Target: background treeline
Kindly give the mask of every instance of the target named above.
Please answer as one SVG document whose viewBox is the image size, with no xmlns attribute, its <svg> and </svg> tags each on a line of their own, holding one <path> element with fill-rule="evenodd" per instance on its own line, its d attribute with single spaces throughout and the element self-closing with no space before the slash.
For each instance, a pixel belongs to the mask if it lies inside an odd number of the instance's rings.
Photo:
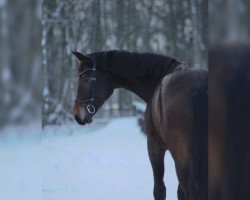
<svg viewBox="0 0 250 200">
<path fill-rule="evenodd" d="M 250 0 L 210 0 L 209 3 L 209 46 L 213 45 L 217 43 L 234 43 L 243 44 L 250 43 L 250 28 L 249 24 L 250 16 Z"/>
<path fill-rule="evenodd" d="M 41 24 L 42 2 L 39 0 L 0 0 L 0 128 L 7 124 L 27 123 L 37 121 L 41 118 L 41 97 L 42 79 L 41 60 L 42 62 L 41 53 L 41 37 L 42 29 Z"/>
</svg>

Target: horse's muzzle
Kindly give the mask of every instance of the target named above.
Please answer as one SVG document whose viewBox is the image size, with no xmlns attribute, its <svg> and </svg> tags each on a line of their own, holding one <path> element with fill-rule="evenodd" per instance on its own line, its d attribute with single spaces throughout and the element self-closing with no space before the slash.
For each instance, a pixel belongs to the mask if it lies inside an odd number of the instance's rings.
<svg viewBox="0 0 250 200">
<path fill-rule="evenodd" d="M 79 105 L 75 105 L 74 108 L 74 112 L 73 110 L 74 116 L 74 117 L 76 121 L 79 125 L 85 125 L 91 123 L 93 121 L 92 116 L 88 113 L 86 112 L 85 108 Z"/>
<path fill-rule="evenodd" d="M 84 121 L 82 121 L 78 115 L 75 115 L 75 119 L 78 124 L 80 125 L 84 125 L 92 123 L 93 119 L 91 118 L 84 119 Z"/>
</svg>

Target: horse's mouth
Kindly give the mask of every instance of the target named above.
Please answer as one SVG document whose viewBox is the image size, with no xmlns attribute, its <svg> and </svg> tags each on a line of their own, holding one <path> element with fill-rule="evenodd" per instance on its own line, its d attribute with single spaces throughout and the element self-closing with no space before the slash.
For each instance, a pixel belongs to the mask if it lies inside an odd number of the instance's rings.
<svg viewBox="0 0 250 200">
<path fill-rule="evenodd" d="M 76 121 L 79 125 L 83 125 L 84 127 L 84 125 L 92 123 L 93 119 L 92 118 L 82 121 L 78 115 L 75 115 L 75 119 Z"/>
</svg>

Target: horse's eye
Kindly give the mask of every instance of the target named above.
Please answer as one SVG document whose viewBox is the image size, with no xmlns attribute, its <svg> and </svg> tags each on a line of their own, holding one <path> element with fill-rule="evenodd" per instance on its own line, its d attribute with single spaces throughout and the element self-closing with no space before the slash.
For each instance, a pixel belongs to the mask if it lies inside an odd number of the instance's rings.
<svg viewBox="0 0 250 200">
<path fill-rule="evenodd" d="M 85 77 L 87 78 L 83 77 L 82 77 L 81 82 L 82 80 L 84 84 L 89 82 L 90 78 Z"/>
</svg>

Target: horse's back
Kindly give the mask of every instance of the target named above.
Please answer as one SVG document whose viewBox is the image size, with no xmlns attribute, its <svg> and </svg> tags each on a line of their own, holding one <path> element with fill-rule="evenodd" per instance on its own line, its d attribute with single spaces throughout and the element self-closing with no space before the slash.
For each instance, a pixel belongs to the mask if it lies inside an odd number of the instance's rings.
<svg viewBox="0 0 250 200">
<path fill-rule="evenodd" d="M 165 95 L 172 97 L 173 96 L 180 95 L 180 91 L 183 95 L 189 94 L 195 90 L 199 89 L 207 90 L 208 79 L 207 81 L 208 75 L 207 70 L 203 69 L 187 69 L 183 70 L 177 71 L 166 76 L 164 78 L 162 81 L 162 94 Z"/>
</svg>

